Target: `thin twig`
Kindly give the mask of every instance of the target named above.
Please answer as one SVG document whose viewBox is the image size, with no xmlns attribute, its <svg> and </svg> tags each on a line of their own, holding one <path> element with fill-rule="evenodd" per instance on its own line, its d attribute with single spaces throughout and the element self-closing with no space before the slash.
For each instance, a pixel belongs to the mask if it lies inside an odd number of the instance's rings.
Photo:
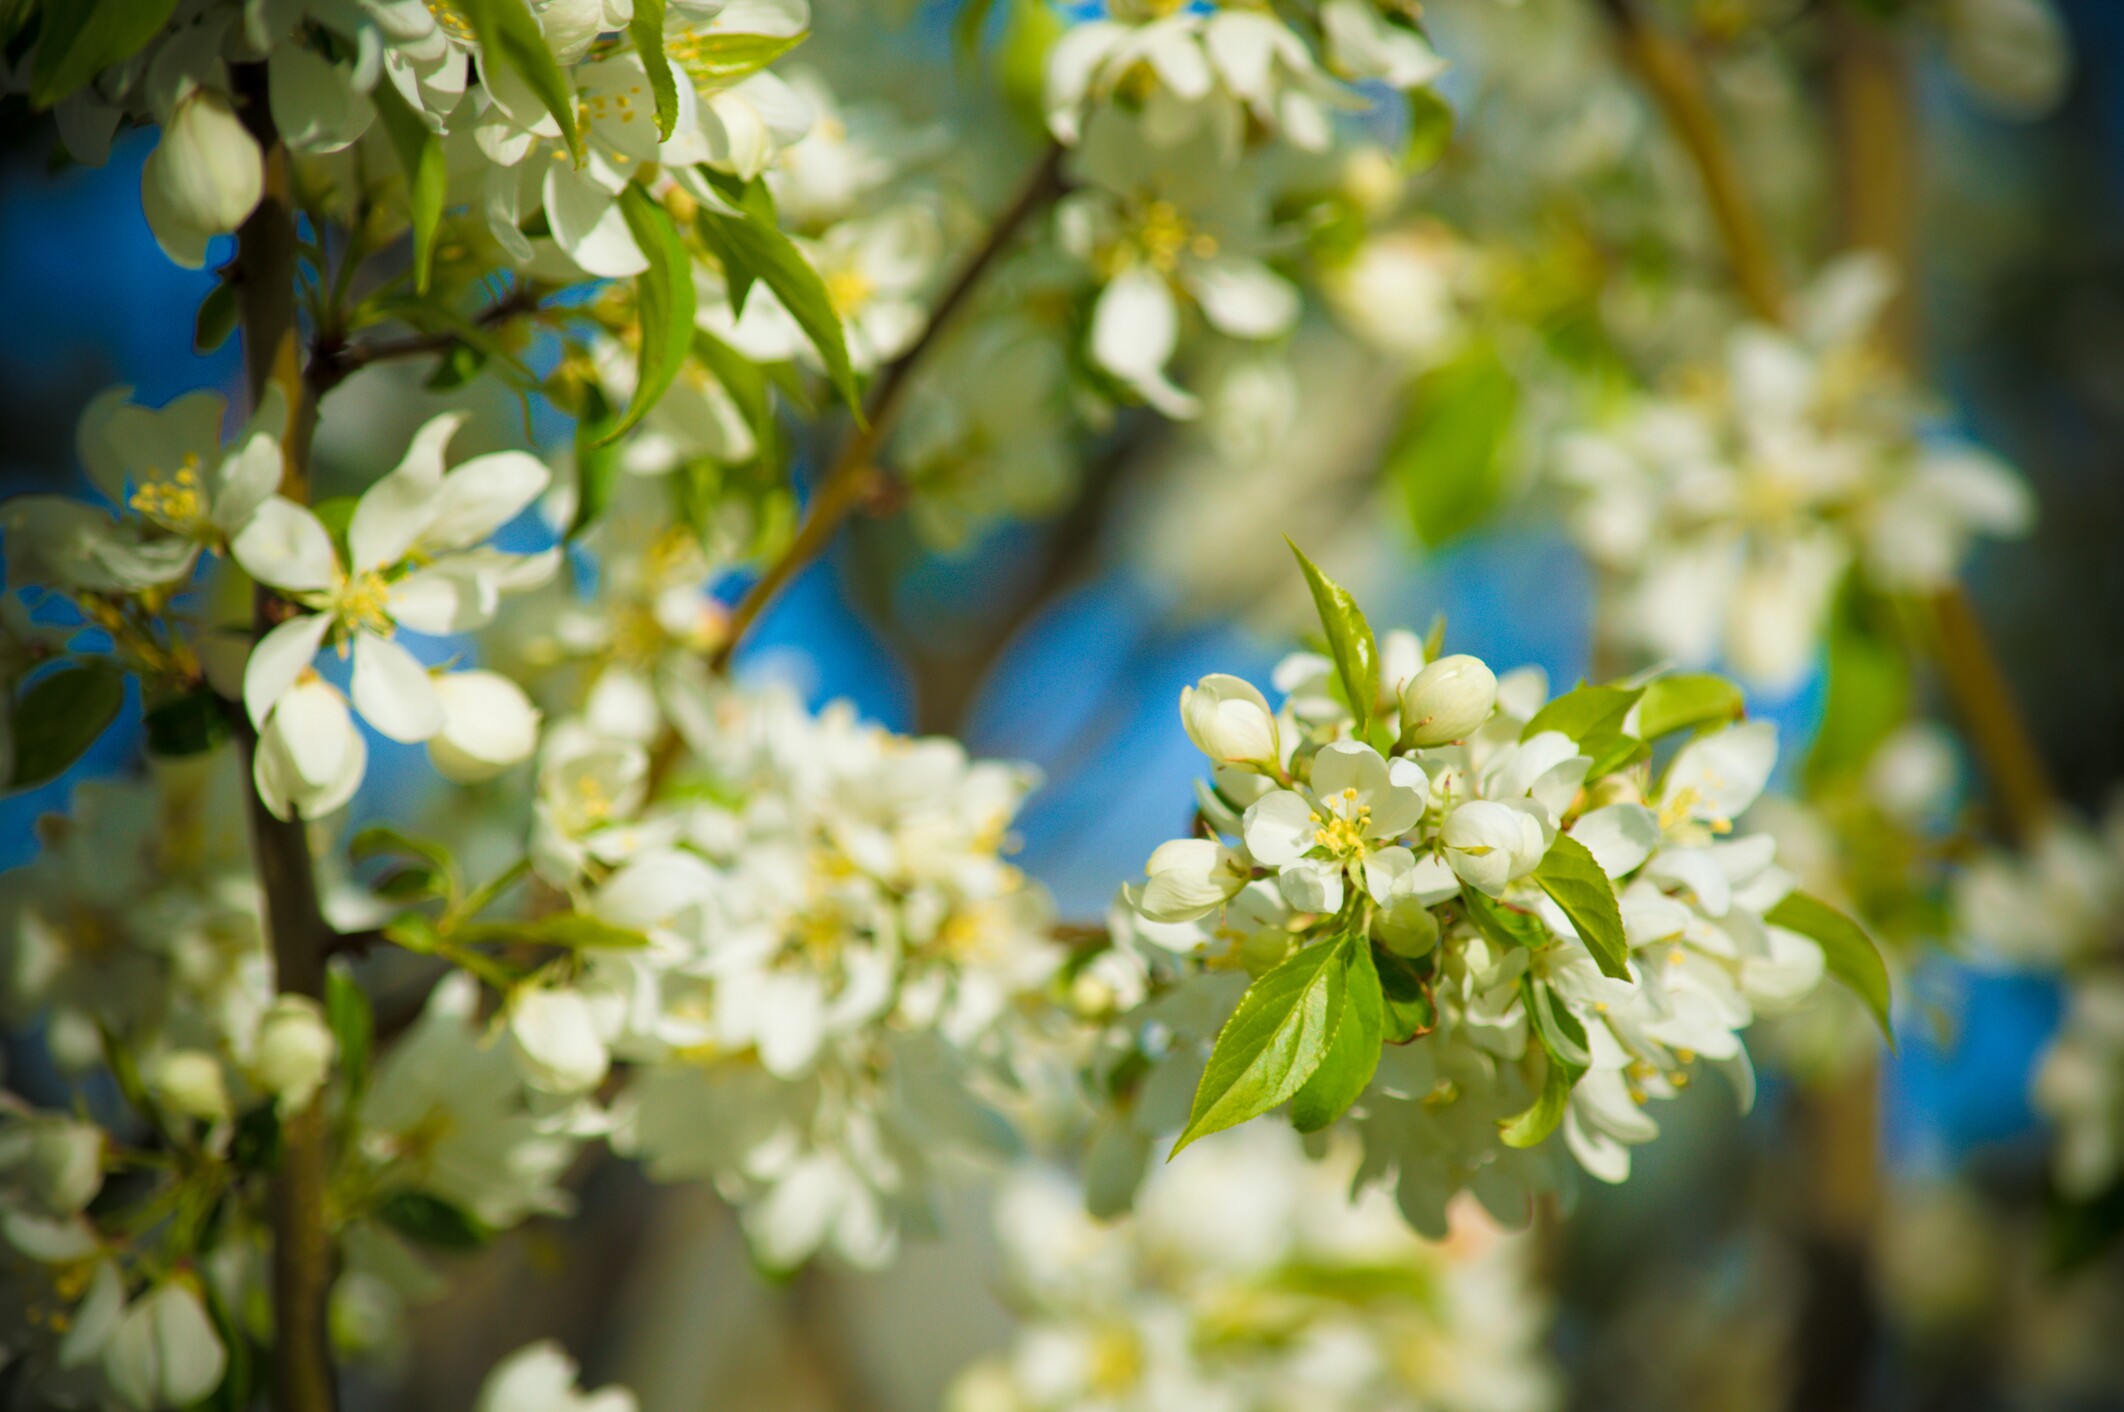
<svg viewBox="0 0 2124 1412">
<path fill-rule="evenodd" d="M 273 386 L 288 399 L 289 431 L 283 442 L 282 494 L 306 499 L 308 434 L 314 423 L 314 406 L 304 374 L 295 305 L 296 227 L 289 159 L 272 122 L 263 64 L 248 64 L 232 69 L 243 103 L 243 118 L 264 153 L 265 183 L 261 202 L 238 232 L 235 273 L 249 394 L 254 407 Z M 281 1160 L 269 1186 L 274 1353 L 272 1360 L 273 1406 L 280 1412 L 335 1412 L 337 1398 L 327 1330 L 327 1307 L 335 1271 L 325 1208 L 328 1160 L 324 1104 L 315 1101 L 283 1123 Z M 300 821 L 275 818 L 254 786 L 245 795 L 279 992 L 323 999 L 326 957 L 334 933 L 323 918 L 306 828 Z M 248 776 L 258 743 L 247 714 L 238 707 L 231 711 Z M 254 606 L 254 633 L 267 627 L 268 596 L 261 589 Z"/>
<path fill-rule="evenodd" d="M 340 335 L 320 335 L 314 343 L 306 374 L 313 398 L 320 397 L 360 370 L 373 364 L 445 353 L 466 340 L 460 331 L 446 330 L 364 343 L 348 342 Z M 520 281 L 473 319 L 473 326 L 484 330 L 497 327 L 521 316 L 535 314 L 540 308 L 538 290 L 528 281 Z"/>
<path fill-rule="evenodd" d="M 868 496 L 878 481 L 873 459 L 898 418 L 916 371 L 947 326 L 1024 224 L 1061 193 L 1063 148 L 1050 144 L 1033 174 L 944 293 L 916 342 L 882 371 L 867 402 L 864 422 L 850 431 L 832 465 L 814 491 L 791 542 L 733 609 L 725 637 L 710 660 L 717 672 L 726 670 L 735 650 L 762 613 L 803 567 L 823 552 L 843 522 Z"/>
</svg>

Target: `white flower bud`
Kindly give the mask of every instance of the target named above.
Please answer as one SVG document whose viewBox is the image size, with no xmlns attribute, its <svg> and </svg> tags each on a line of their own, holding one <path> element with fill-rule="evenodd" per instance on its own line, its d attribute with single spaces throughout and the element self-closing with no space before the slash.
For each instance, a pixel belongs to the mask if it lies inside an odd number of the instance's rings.
<svg viewBox="0 0 2124 1412">
<path fill-rule="evenodd" d="M 1465 883 L 1493 897 L 1500 896 L 1507 885 L 1536 869 L 1548 848 L 1548 834 L 1533 814 L 1508 802 L 1478 800 L 1459 805 L 1446 818 L 1440 830 L 1448 864 Z"/>
<path fill-rule="evenodd" d="M 294 1112 L 304 1109 L 328 1078 L 336 1047 L 320 1006 L 309 997 L 281 994 L 267 1010 L 259 1025 L 251 1066 L 252 1077 L 261 1088 L 277 1097 L 285 1111 Z"/>
<path fill-rule="evenodd" d="M 150 1291 L 127 1310 L 103 1352 L 103 1370 L 112 1388 L 125 1405 L 146 1412 L 150 1409 L 190 1406 L 219 1386 L 226 1367 L 226 1352 L 197 1293 L 188 1283 L 174 1280 Z"/>
<path fill-rule="evenodd" d="M 1140 914 L 1157 922 L 1182 922 L 1196 919 L 1223 905 L 1247 883 L 1247 870 L 1236 853 L 1212 839 L 1180 839 L 1167 842 L 1154 851 L 1146 865 L 1147 883 L 1132 900 Z"/>
<path fill-rule="evenodd" d="M 1461 739 L 1477 730 L 1488 719 L 1497 697 L 1496 677 L 1482 661 L 1464 654 L 1444 657 L 1426 666 L 1406 684 L 1402 697 L 1403 736 L 1416 747 L 1432 747 Z"/>
<path fill-rule="evenodd" d="M 160 143 L 143 170 L 144 193 L 150 206 L 192 230 L 209 234 L 234 231 L 250 214 L 262 196 L 263 166 L 259 146 L 223 95 L 202 89 L 183 101 L 165 124 Z"/>
<path fill-rule="evenodd" d="M 509 1027 L 524 1080 L 533 1088 L 556 1094 L 578 1094 L 594 1088 L 605 1077 L 610 1059 L 589 1004 L 578 991 L 532 987 L 517 992 L 510 1005 Z"/>
<path fill-rule="evenodd" d="M 1245 680 L 1225 674 L 1210 674 L 1193 687 L 1182 689 L 1181 710 L 1186 733 L 1196 746 L 1218 764 L 1275 764 L 1280 758 L 1276 720 L 1261 692 Z"/>
<path fill-rule="evenodd" d="M 197 1049 L 177 1049 L 162 1055 L 149 1078 L 150 1089 L 161 1103 L 182 1115 L 208 1122 L 214 1122 L 229 1116 L 232 1110 L 221 1064 L 212 1054 Z"/>
</svg>

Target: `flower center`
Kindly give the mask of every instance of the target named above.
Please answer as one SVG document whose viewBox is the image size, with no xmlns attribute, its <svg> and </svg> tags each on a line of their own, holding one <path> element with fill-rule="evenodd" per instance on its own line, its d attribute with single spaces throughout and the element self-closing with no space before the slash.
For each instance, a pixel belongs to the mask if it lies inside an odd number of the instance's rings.
<svg viewBox="0 0 2124 1412">
<path fill-rule="evenodd" d="M 381 637 L 389 637 L 396 628 L 388 612 L 390 592 L 389 585 L 380 572 L 372 570 L 352 576 L 341 589 L 335 606 L 337 618 L 351 631 L 365 631 Z"/>
<path fill-rule="evenodd" d="M 1316 813 L 1312 817 L 1322 825 L 1314 831 L 1315 843 L 1337 856 L 1348 856 L 1363 853 L 1371 819 L 1370 807 L 1359 803 L 1356 789 L 1352 787 L 1322 804 L 1330 811 L 1326 817 Z"/>
<path fill-rule="evenodd" d="M 205 499 L 198 470 L 199 459 L 196 453 L 187 453 L 178 469 L 165 478 L 150 475 L 135 491 L 128 501 L 129 507 L 156 523 L 173 530 L 187 531 L 201 521 L 205 507 Z"/>
<path fill-rule="evenodd" d="M 1170 274 L 1176 269 L 1183 254 L 1189 253 L 1205 258 L 1215 254 L 1218 246 L 1214 237 L 1193 227 L 1173 202 L 1161 199 L 1151 201 L 1145 206 L 1135 241 L 1146 263 L 1162 274 Z"/>
<path fill-rule="evenodd" d="M 837 315 L 845 319 L 860 311 L 871 299 L 875 293 L 875 285 L 865 274 L 852 268 L 829 273 L 824 280 L 829 301 Z"/>
<path fill-rule="evenodd" d="M 425 0 L 426 7 L 438 25 L 449 38 L 468 45 L 476 43 L 476 34 L 469 20 L 446 0 Z"/>
</svg>

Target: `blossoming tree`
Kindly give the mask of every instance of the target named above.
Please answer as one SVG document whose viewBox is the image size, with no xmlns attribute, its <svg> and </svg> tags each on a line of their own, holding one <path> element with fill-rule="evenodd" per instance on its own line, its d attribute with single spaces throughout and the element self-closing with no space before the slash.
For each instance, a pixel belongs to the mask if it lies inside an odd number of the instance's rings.
<svg viewBox="0 0 2124 1412">
<path fill-rule="evenodd" d="M 1642 0 L 1336 0 L 1294 5 L 964 0 L 949 44 L 890 50 L 887 3 L 814 16 L 796 0 L 18 0 L 0 6 L 5 82 L 89 165 L 130 128 L 152 128 L 139 207 L 170 261 L 217 268 L 196 335 L 242 343 L 243 398 L 98 396 L 79 420 L 80 495 L 21 495 L 1 507 L 5 772 L 16 789 L 59 778 L 137 696 L 145 721 L 130 768 L 83 784 L 8 889 L 6 1013 L 37 1034 L 71 1099 L 0 1112 L 0 1215 L 11 1384 L 55 1405 L 321 1409 L 435 1284 L 437 1256 L 571 1206 L 570 1173 L 596 1147 L 727 1198 L 764 1267 L 884 1263 L 932 1226 L 946 1177 L 1015 1170 L 997 1207 L 1032 1316 L 1011 1353 L 968 1370 L 952 1396 L 972 1409 L 1306 1405 L 1540 1408 L 1553 1396 L 1518 1228 L 1590 1177 L 1623 1182 L 1663 1100 L 1712 1068 L 1750 1104 L 1757 1019 L 1816 1010 L 1845 1076 L 1892 1030 L 1891 979 L 1945 883 L 1880 842 L 1923 832 L 1930 763 L 1910 684 L 1936 661 L 2015 844 L 2041 832 L 2048 793 L 1955 583 L 1972 540 L 2026 524 L 2028 493 L 1995 456 L 1931 433 L 1899 301 L 1896 209 L 1859 198 L 1856 253 L 1830 260 L 1758 205 L 1694 46 Z M 903 514 L 926 553 L 1104 502 L 1120 475 L 1141 480 L 1132 550 L 1180 602 L 1259 603 L 1275 634 L 1309 639 L 1261 686 L 1215 673 L 1182 694 L 1178 725 L 1206 757 L 1190 820 L 1094 925 L 1070 920 L 1007 858 L 1032 771 L 805 703 L 733 665 L 770 604 L 855 521 Z M 1397 518 L 1433 545 L 1486 518 L 1554 512 L 1596 569 L 1594 681 L 1491 668 L 1448 630 L 1375 632 L 1352 593 Z M 1947 5 L 1824 5 L 1844 85 L 1893 84 L 1896 45 L 1942 24 L 1976 83 L 2039 104 L 2063 59 L 2037 0 Z M 408 365 L 465 409 L 499 394 L 560 435 L 461 457 L 450 410 L 329 495 L 312 448 Z M 2108 980 L 2088 987 L 2043 1086 L 2069 1123 L 2064 1171 L 2080 1196 L 2116 1180 L 2119 1027 Z M 569 1356 L 536 1343 L 494 1370 L 482 1407 L 631 1407 L 624 1389 L 582 1394 Z M 1799 771 L 1731 679 L 1783 686 L 1827 660 L 1829 718 Z M 2116 857 L 2060 835 L 2026 866 L 2102 875 L 2079 941 L 2034 950 L 2092 964 L 2116 918 Z M 969 89 L 949 113 L 849 98 L 835 80 L 876 57 Z M 1966 880 L 2002 938 L 2030 914 L 2005 859 Z M 377 741 L 425 746 L 430 788 L 370 780 Z M 1793 61 L 1773 53 L 1770 112 L 1803 99 Z M 1048 548 L 1055 583 L 1085 526 L 1064 517 Z"/>
</svg>

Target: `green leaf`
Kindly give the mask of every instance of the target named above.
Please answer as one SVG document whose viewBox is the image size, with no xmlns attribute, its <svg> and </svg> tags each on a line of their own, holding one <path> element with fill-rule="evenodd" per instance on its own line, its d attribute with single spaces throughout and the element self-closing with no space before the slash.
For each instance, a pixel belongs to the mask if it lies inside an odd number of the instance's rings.
<svg viewBox="0 0 2124 1412">
<path fill-rule="evenodd" d="M 1552 944 L 1552 938 L 1546 926 L 1534 915 L 1502 904 L 1470 887 L 1462 886 L 1461 902 L 1471 922 L 1493 943 L 1505 948 L 1520 947 L 1532 950 L 1540 950 Z"/>
<path fill-rule="evenodd" d="M 270 1172 L 278 1166 L 282 1149 L 282 1131 L 276 1102 L 268 1100 L 257 1104 L 237 1117 L 230 1143 L 228 1157 L 231 1164 L 242 1172 Z"/>
<path fill-rule="evenodd" d="M 424 913 L 409 911 L 400 914 L 384 925 L 382 932 L 385 939 L 407 951 L 417 954 L 433 954 L 442 946 L 442 937 L 434 921 Z"/>
<path fill-rule="evenodd" d="M 1580 1074 L 1544 1051 L 1545 1070 L 1541 1092 L 1531 1106 L 1515 1117 L 1500 1123 L 1500 1138 L 1506 1146 L 1522 1149 L 1537 1146 L 1554 1132 L 1564 1117 L 1570 1095 Z"/>
<path fill-rule="evenodd" d="M 481 1248 L 491 1239 L 492 1233 L 472 1215 L 451 1202 L 423 1191 L 400 1191 L 385 1197 L 376 1207 L 375 1214 L 382 1222 L 418 1244 L 438 1249 L 465 1251 Z"/>
<path fill-rule="evenodd" d="M 1603 973 L 1616 979 L 1629 981 L 1628 948 L 1618 902 L 1611 882 L 1587 847 L 1569 835 L 1560 832 L 1531 877 L 1566 914 Z"/>
<path fill-rule="evenodd" d="M 96 661 L 65 667 L 35 681 L 15 704 L 13 718 L 14 763 L 8 788 L 18 790 L 39 786 L 59 776 L 82 756 L 116 717 L 124 701 L 124 673 L 108 662 Z"/>
<path fill-rule="evenodd" d="M 1399 956 L 1374 943 L 1371 951 L 1374 967 L 1381 981 L 1383 1005 L 1383 1039 L 1388 1043 L 1405 1044 L 1429 1034 L 1437 1025 L 1436 1002 L 1431 987 L 1432 966 L 1429 957 L 1421 961 Z"/>
<path fill-rule="evenodd" d="M 134 56 L 165 27 L 175 9 L 175 0 L 45 0 L 35 61 L 30 74 L 30 101 L 33 108 L 46 109 L 91 81 L 97 74 Z"/>
<path fill-rule="evenodd" d="M 1595 686 L 1583 685 L 1545 704 L 1524 726 L 1521 738 L 1525 741 L 1545 731 L 1560 731 L 1582 747 L 1606 744 L 1609 738 L 1621 731 L 1624 720 L 1645 689 L 1640 687 Z"/>
<path fill-rule="evenodd" d="M 339 1071 L 345 1076 L 348 1090 L 346 1105 L 350 1111 L 357 1106 L 360 1093 L 365 1086 L 374 1040 L 374 1016 L 368 997 L 345 966 L 336 963 L 327 968 L 324 1011 L 337 1045 Z"/>
<path fill-rule="evenodd" d="M 448 847 L 437 841 L 417 837 L 389 825 L 378 824 L 365 827 L 348 844 L 349 855 L 357 861 L 393 854 L 423 858 L 445 877 L 455 879 L 458 875 L 456 862 Z"/>
<path fill-rule="evenodd" d="M 1404 165 L 1410 174 L 1419 174 L 1435 166 L 1443 157 L 1451 144 L 1455 128 L 1455 111 L 1430 88 L 1416 88 L 1407 93 L 1408 122 L 1407 137 L 1403 150 Z"/>
<path fill-rule="evenodd" d="M 802 328 L 824 362 L 830 382 L 860 421 L 863 415 L 854 371 L 846 349 L 845 335 L 822 278 L 780 229 L 752 214 L 735 215 L 714 211 L 703 205 L 695 222 L 703 239 L 724 266 L 735 304 L 739 280 L 764 282 Z"/>
<path fill-rule="evenodd" d="M 1807 756 L 1804 775 L 1811 791 L 1863 769 L 1881 743 L 1910 715 L 1912 691 L 1909 657 L 1897 643 L 1891 605 L 1866 590 L 1854 576 L 1845 584 L 1832 609 L 1826 637 L 1825 666 L 1826 688 L 1822 721 Z"/>
<path fill-rule="evenodd" d="M 984 32 L 995 0 L 963 0 L 952 20 L 952 36 L 954 52 L 960 63 L 970 65 L 979 57 Z"/>
<path fill-rule="evenodd" d="M 1190 1119 L 1167 1160 L 1199 1138 L 1234 1126 L 1270 1110 L 1296 1093 L 1321 1063 L 1341 1009 L 1346 975 L 1340 939 L 1329 939 L 1300 950 L 1252 984 L 1220 1032 L 1194 1097 Z"/>
<path fill-rule="evenodd" d="M 1586 1032 L 1578 1017 L 1556 999 L 1553 989 L 1529 976 L 1522 976 L 1521 984 L 1523 1002 L 1532 1020 L 1536 1036 L 1546 1051 L 1564 1064 L 1583 1070 L 1591 1065 L 1590 1045 Z"/>
<path fill-rule="evenodd" d="M 239 311 L 234 284 L 226 280 L 219 281 L 202 301 L 195 316 L 194 345 L 195 352 L 202 355 L 214 352 L 224 344 L 236 326 Z"/>
<path fill-rule="evenodd" d="M 143 722 L 146 747 L 151 754 L 173 758 L 203 753 L 215 747 L 227 737 L 229 728 L 220 700 L 210 689 L 203 688 L 161 701 L 145 713 Z"/>
<path fill-rule="evenodd" d="M 782 35 L 732 32 L 708 32 L 689 35 L 676 49 L 680 65 L 704 92 L 725 88 L 759 71 L 804 41 L 806 34 Z"/>
<path fill-rule="evenodd" d="M 1744 694 L 1737 684 L 1711 673 L 1662 676 L 1645 685 L 1638 710 L 1638 735 L 1647 742 L 1677 731 L 1739 719 L 1745 712 Z"/>
<path fill-rule="evenodd" d="M 558 123 L 569 151 L 580 161 L 584 151 L 577 121 L 574 87 L 549 47 L 537 17 L 525 0 L 452 0 L 471 26 L 480 46 L 483 65 L 501 64 L 516 73 Z"/>
<path fill-rule="evenodd" d="M 1303 1134 L 1322 1130 L 1347 1110 L 1365 1090 L 1379 1063 L 1382 1040 L 1384 1000 L 1369 941 L 1354 936 L 1343 941 L 1344 1000 L 1319 1066 L 1293 1096 L 1291 1113 L 1294 1126 Z"/>
<path fill-rule="evenodd" d="M 1806 893 L 1794 891 L 1763 915 L 1766 922 L 1813 938 L 1823 949 L 1827 970 L 1860 998 L 1875 1018 L 1892 1052 L 1897 1046 L 1891 1023 L 1891 986 L 1886 966 L 1872 939 L 1858 923 L 1839 910 Z"/>
<path fill-rule="evenodd" d="M 429 392 L 446 392 L 465 385 L 477 376 L 489 360 L 489 351 L 472 343 L 460 341 L 452 344 L 441 353 L 434 368 L 423 382 L 423 387 Z"/>
<path fill-rule="evenodd" d="M 1351 594 L 1317 568 L 1302 551 L 1286 537 L 1308 584 L 1359 731 L 1363 731 L 1370 719 L 1378 695 L 1378 652 L 1373 632 Z"/>
<path fill-rule="evenodd" d="M 620 448 L 613 440 L 618 420 L 602 390 L 593 384 L 586 384 L 577 414 L 575 432 L 575 462 L 577 477 L 577 504 L 566 538 L 573 539 L 600 519 L 608 507 L 622 473 Z"/>
<path fill-rule="evenodd" d="M 447 174 L 441 140 L 390 83 L 376 85 L 373 96 L 378 116 L 396 154 L 407 185 L 413 245 L 413 270 L 416 293 L 424 295 L 429 291 L 437 235 L 446 200 Z"/>
<path fill-rule="evenodd" d="M 601 440 L 609 443 L 637 425 L 677 378 L 693 345 L 696 298 L 688 252 L 668 214 L 641 185 L 630 183 L 621 194 L 620 207 L 632 234 L 648 260 L 648 269 L 636 279 L 640 328 L 635 394 L 618 422 Z"/>
<path fill-rule="evenodd" d="M 648 945 L 648 938 L 639 931 L 609 923 L 585 914 L 563 913 L 529 920 L 477 924 L 460 929 L 458 937 L 467 942 L 506 941 L 526 942 L 580 950 L 640 949 Z"/>
<path fill-rule="evenodd" d="M 676 80 L 665 47 L 665 24 L 666 0 L 635 0 L 628 30 L 649 79 L 654 96 L 658 131 L 661 140 L 668 141 L 673 135 L 678 114 L 679 98 Z"/>
<path fill-rule="evenodd" d="M 1520 397 L 1517 382 L 1492 346 L 1478 342 L 1456 358 L 1422 375 L 1412 387 L 1410 405 L 1386 453 L 1385 475 L 1399 486 L 1417 538 L 1428 547 L 1444 544 L 1475 526 L 1487 515 L 1503 491 L 1508 451 Z"/>
</svg>

